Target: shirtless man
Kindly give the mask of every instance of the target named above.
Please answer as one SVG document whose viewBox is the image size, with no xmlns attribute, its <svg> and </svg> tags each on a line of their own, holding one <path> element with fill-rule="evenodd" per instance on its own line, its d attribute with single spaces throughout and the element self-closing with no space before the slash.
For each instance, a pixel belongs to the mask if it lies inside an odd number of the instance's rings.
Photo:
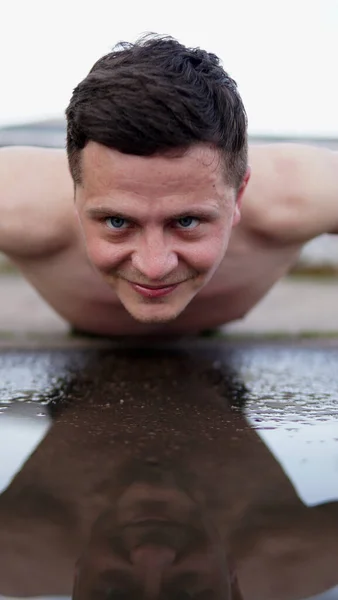
<svg viewBox="0 0 338 600">
<path fill-rule="evenodd" d="M 76 329 L 101 335 L 168 334 L 192 333 L 242 318 L 289 269 L 304 243 L 322 233 L 338 233 L 338 154 L 329 150 L 293 145 L 255 146 L 247 154 L 247 118 L 235 83 L 222 69 L 216 56 L 198 49 L 188 49 L 172 39 L 153 36 L 115 50 L 97 62 L 89 74 L 75 89 L 67 111 L 67 148 L 71 178 L 64 151 L 20 148 L 0 150 L 0 248 L 19 268 L 46 301 Z"/>
</svg>

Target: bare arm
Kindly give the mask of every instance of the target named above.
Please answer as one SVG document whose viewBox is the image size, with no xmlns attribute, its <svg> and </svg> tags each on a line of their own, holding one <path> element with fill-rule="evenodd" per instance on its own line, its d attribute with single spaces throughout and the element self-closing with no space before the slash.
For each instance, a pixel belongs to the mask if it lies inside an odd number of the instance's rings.
<svg viewBox="0 0 338 600">
<path fill-rule="evenodd" d="M 337 585 L 338 580 L 337 575 L 337 503 L 333 502 L 310 508 L 300 504 L 296 506 L 279 506 L 270 512 L 266 510 L 253 516 L 251 523 L 256 525 L 247 530 L 243 529 L 243 539 L 237 541 L 240 552 L 238 558 L 239 581 L 245 596 L 253 600 L 267 600 L 272 597 L 277 600 L 301 599 L 311 597 Z"/>
<path fill-rule="evenodd" d="M 0 149 L 0 251 L 14 258 L 18 257 L 37 258 L 49 252 L 55 251 L 65 243 L 65 238 L 69 233 L 72 210 L 72 198 L 73 194 L 72 183 L 67 166 L 66 153 L 62 150 L 18 147 Z"/>
<path fill-rule="evenodd" d="M 250 160 L 252 167 L 252 176 L 243 203 L 243 215 L 248 223 L 252 222 L 254 228 L 282 242 L 301 244 L 323 233 L 338 233 L 338 153 L 326 148 L 293 144 L 274 144 L 262 146 L 251 146 L 250 151 Z"/>
</svg>

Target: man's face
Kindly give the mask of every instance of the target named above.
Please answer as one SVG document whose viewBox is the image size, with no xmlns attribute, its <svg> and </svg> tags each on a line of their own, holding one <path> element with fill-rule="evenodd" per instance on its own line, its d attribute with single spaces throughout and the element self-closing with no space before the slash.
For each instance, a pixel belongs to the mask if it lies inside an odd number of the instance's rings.
<svg viewBox="0 0 338 600">
<path fill-rule="evenodd" d="M 115 292 L 126 309 L 136 320 L 147 323 L 166 322 L 176 318 L 185 308 L 202 287 L 208 282 L 222 261 L 228 244 L 232 227 L 239 221 L 240 215 L 235 189 L 226 184 L 219 154 L 213 149 L 205 145 L 193 146 L 183 157 L 163 156 L 141 157 L 123 154 L 91 141 L 82 152 L 82 184 L 76 188 L 76 208 L 84 236 L 89 260 Z"/>
<path fill-rule="evenodd" d="M 125 490 L 108 512 L 102 515 L 94 525 L 89 545 L 78 564 L 73 596 L 74 600 L 107 600 L 114 598 L 121 600 L 143 598 L 147 600 L 164 600 L 174 598 L 201 600 L 237 600 L 241 598 L 236 582 L 231 582 L 225 553 L 217 533 L 204 519 L 201 510 L 185 492 L 174 485 L 159 485 L 136 481 Z"/>
</svg>

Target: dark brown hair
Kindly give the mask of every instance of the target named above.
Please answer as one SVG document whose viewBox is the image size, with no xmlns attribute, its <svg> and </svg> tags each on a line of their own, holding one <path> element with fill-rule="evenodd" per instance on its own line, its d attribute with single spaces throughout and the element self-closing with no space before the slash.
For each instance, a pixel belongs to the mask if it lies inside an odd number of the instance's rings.
<svg viewBox="0 0 338 600">
<path fill-rule="evenodd" d="M 143 37 L 134 44 L 121 42 L 109 53 L 96 62 L 86 78 L 75 88 L 66 112 L 67 122 L 67 150 L 70 170 L 75 183 L 81 183 L 81 152 L 88 141 L 94 141 L 127 154 L 146 156 L 161 154 L 174 150 L 184 153 L 188 148 L 197 143 L 211 144 L 219 150 L 224 162 L 228 184 L 238 188 L 242 182 L 247 168 L 247 119 L 245 110 L 235 82 L 223 69 L 217 56 L 198 48 L 187 48 L 171 37 L 151 34 Z"/>
</svg>

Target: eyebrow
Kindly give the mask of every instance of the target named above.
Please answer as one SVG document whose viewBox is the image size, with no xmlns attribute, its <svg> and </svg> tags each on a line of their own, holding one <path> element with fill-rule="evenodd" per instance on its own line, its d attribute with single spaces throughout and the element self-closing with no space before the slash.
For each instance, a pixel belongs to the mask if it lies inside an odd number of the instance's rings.
<svg viewBox="0 0 338 600">
<path fill-rule="evenodd" d="M 215 207 L 194 207 L 194 208 L 183 210 L 173 214 L 165 220 L 176 220 L 188 216 L 205 218 L 213 221 L 217 219 L 219 215 L 219 210 Z M 127 220 L 134 221 L 138 219 L 124 211 L 114 210 L 110 207 L 102 205 L 99 206 L 87 208 L 85 212 L 91 218 L 95 218 L 114 215 L 113 216 L 126 218 Z"/>
</svg>

